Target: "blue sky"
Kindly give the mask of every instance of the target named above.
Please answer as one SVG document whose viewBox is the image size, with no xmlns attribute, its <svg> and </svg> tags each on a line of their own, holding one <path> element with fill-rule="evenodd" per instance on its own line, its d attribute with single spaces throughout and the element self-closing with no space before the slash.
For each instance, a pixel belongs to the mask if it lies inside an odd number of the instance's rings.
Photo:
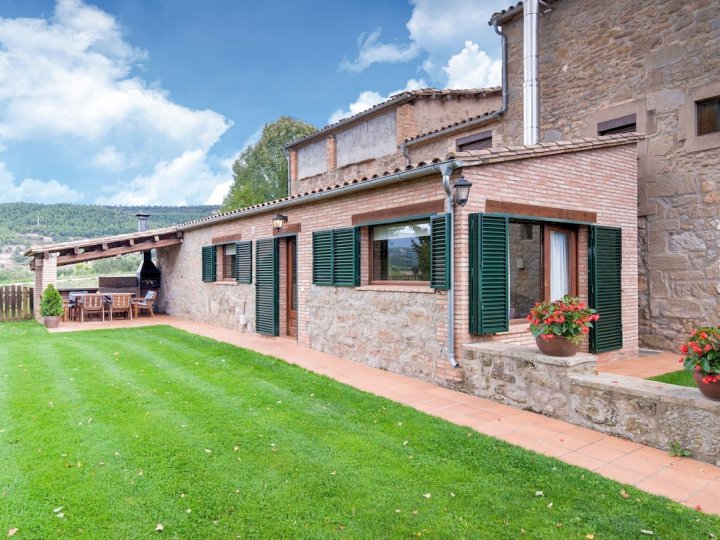
<svg viewBox="0 0 720 540">
<path fill-rule="evenodd" d="M 263 125 L 284 114 L 321 126 L 380 102 L 396 91 L 425 87 L 480 87 L 500 84 L 499 39 L 486 23 L 493 11 L 507 6 L 508 0 L 289 1 L 250 2 L 234 0 L 4 0 L 0 5 L 0 201 L 59 202 L 114 204 L 219 204 L 232 179 L 230 166 L 242 149 L 256 140 Z"/>
</svg>

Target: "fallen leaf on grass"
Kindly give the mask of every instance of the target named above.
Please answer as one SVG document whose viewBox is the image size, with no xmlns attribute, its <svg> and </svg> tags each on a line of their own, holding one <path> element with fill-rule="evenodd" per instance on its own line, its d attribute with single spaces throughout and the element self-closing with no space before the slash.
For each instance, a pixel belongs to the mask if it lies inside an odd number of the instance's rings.
<svg viewBox="0 0 720 540">
<path fill-rule="evenodd" d="M 64 518 L 64 513 L 62 512 L 58 513 L 56 515 L 57 518 L 62 518 L 60 519 Z"/>
<path fill-rule="evenodd" d="M 548 509 L 551 509 L 553 506 L 553 502 L 551 502 L 546 505 Z"/>
<path fill-rule="evenodd" d="M 584 537 L 588 540 L 594 540 L 594 534 L 588 534 Z"/>
<path fill-rule="evenodd" d="M 157 532 L 161 532 L 164 530 L 164 526 L 162 523 L 158 523 L 155 528 L 154 530 Z"/>
<path fill-rule="evenodd" d="M 630 495 L 623 489 L 621 489 L 620 492 L 619 492 L 622 497 L 626 499 L 630 497 Z"/>
<path fill-rule="evenodd" d="M 11 528 L 8 530 L 7 537 L 11 537 L 15 535 L 18 531 L 18 528 Z"/>
<path fill-rule="evenodd" d="M 640 533 L 646 535 L 650 535 L 648 536 L 654 535 L 654 532 L 650 530 L 646 530 L 642 529 L 644 530 L 640 530 Z"/>
<path fill-rule="evenodd" d="M 535 496 L 538 497 L 543 497 L 544 495 L 543 491 L 538 491 L 540 490 L 536 491 L 535 492 Z"/>
<path fill-rule="evenodd" d="M 59 506 L 61 507 L 58 507 L 54 509 L 53 508 L 53 513 L 57 513 L 62 511 L 64 507 L 63 506 Z"/>
<path fill-rule="evenodd" d="M 427 499 L 431 498 L 431 493 L 427 493 L 423 494 L 423 497 Z"/>
</svg>

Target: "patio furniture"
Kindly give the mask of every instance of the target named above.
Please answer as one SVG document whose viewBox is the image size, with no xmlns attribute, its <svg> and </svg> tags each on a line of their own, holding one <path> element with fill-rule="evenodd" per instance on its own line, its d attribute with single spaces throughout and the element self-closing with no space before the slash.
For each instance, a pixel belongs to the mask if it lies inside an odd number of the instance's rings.
<svg viewBox="0 0 720 540">
<path fill-rule="evenodd" d="M 105 299 L 108 306 L 108 310 L 111 322 L 116 313 L 125 313 L 128 320 L 132 320 L 132 293 L 113 293 L 111 294 L 104 294 Z"/>
<path fill-rule="evenodd" d="M 154 318 L 153 305 L 157 295 L 156 291 L 149 290 L 143 299 L 133 301 L 134 311 L 134 315 L 137 319 L 139 311 L 145 310 L 148 311 L 149 315 Z"/>
<path fill-rule="evenodd" d="M 76 296 L 76 309 L 80 316 L 80 321 L 83 322 L 86 314 L 94 314 L 99 313 L 103 322 L 105 319 L 105 311 L 104 298 L 102 294 L 86 294 Z"/>
</svg>

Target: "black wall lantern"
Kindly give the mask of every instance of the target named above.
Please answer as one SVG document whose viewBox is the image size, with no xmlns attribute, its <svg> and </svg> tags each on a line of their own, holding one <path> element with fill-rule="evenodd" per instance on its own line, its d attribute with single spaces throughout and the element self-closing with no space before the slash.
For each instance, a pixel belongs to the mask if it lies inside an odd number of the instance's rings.
<svg viewBox="0 0 720 540">
<path fill-rule="evenodd" d="M 453 187 L 454 193 L 454 199 L 456 203 L 463 207 L 465 206 L 469 198 L 469 193 L 473 183 L 467 181 L 464 177 L 460 177 L 455 183 Z"/>
<path fill-rule="evenodd" d="M 288 217 L 279 213 L 272 219 L 273 227 L 276 231 L 280 231 L 288 220 Z"/>
</svg>

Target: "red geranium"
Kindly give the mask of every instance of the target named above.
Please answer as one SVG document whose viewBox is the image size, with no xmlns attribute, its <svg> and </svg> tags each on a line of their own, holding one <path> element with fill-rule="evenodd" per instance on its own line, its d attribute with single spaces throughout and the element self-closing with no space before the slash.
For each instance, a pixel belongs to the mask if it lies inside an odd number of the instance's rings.
<svg viewBox="0 0 720 540">
<path fill-rule="evenodd" d="M 687 371 L 701 373 L 703 382 L 707 383 L 720 381 L 720 327 L 702 327 L 692 331 L 690 339 L 679 348 L 683 355 L 679 360 Z"/>
<path fill-rule="evenodd" d="M 578 298 L 567 295 L 561 299 L 551 302 L 545 302 L 537 303 L 531 310 L 527 318 L 530 323 L 530 330 L 535 337 L 539 337 L 544 340 L 550 340 L 557 336 L 561 336 L 576 344 L 581 342 L 584 335 L 589 333 L 594 321 L 598 320 L 599 316 L 594 309 L 587 308 L 585 303 Z"/>
</svg>

